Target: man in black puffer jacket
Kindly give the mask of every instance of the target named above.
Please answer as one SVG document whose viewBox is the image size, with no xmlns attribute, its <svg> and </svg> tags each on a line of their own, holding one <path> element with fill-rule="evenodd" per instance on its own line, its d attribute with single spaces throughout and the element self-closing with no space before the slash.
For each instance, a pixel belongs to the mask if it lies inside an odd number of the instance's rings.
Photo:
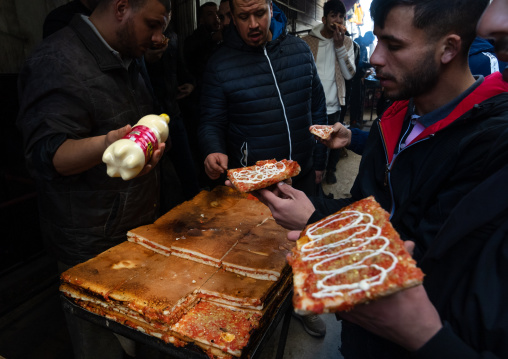
<svg viewBox="0 0 508 359">
<path fill-rule="evenodd" d="M 210 59 L 204 74 L 201 101 L 201 121 L 199 133 L 200 146 L 205 157 L 205 169 L 210 179 L 217 179 L 226 169 L 252 165 L 257 161 L 276 158 L 297 160 L 302 169 L 301 174 L 293 179 L 294 186 L 312 195 L 316 187 L 315 183 L 320 183 L 326 160 L 326 148 L 316 142 L 308 127 L 314 124 L 326 124 L 326 104 L 323 90 L 310 49 L 301 39 L 287 34 L 285 29 L 286 17 L 270 0 L 256 0 L 256 5 L 266 10 L 262 17 L 243 6 L 244 0 L 235 0 L 231 7 L 234 23 L 223 45 Z"/>
</svg>

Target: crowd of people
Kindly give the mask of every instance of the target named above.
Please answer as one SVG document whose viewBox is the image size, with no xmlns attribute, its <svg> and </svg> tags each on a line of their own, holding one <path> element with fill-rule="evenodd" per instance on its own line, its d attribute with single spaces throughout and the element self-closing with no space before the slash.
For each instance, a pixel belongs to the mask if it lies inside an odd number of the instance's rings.
<svg viewBox="0 0 508 359">
<path fill-rule="evenodd" d="M 22 132 L 27 167 L 37 183 L 41 230 L 48 249 L 56 258 L 61 272 L 124 241 L 128 229 L 150 223 L 180 201 L 190 199 L 201 190 L 226 183 L 226 169 L 253 165 L 256 161 L 274 158 L 297 160 L 302 170 L 290 185 L 282 182 L 273 188 L 260 190 L 254 194 L 269 207 L 277 223 L 290 230 L 288 240 L 296 240 L 303 228 L 355 201 L 372 195 L 390 215 L 390 219 L 425 274 L 424 284 L 336 315 L 342 322 L 342 355 L 346 358 L 508 358 L 508 312 L 504 304 L 508 297 L 508 241 L 507 220 L 508 140 L 508 72 L 503 61 L 508 61 L 508 0 L 372 0 L 373 31 L 353 41 L 340 27 L 346 22 L 346 8 L 340 0 L 330 0 L 324 3 L 322 22 L 301 39 L 288 33 L 286 15 L 270 0 L 225 0 L 205 3 L 199 7 L 197 29 L 182 41 L 171 25 L 171 0 L 75 0 L 49 13 L 44 24 L 44 40 L 27 59 L 19 75 L 20 110 L 17 124 Z M 138 177 L 128 181 L 108 177 L 101 155 L 109 144 L 123 137 L 143 115 L 166 112 L 171 117 L 169 141 L 161 144 Z M 76 358 L 112 358 L 135 357 L 143 348 L 132 341 L 73 316 L 66 316 Z M 334 184 L 339 151 L 344 147 L 363 155 L 350 198 L 331 199 L 322 196 L 318 190 L 324 180 Z M 361 131 L 362 81 L 372 67 L 390 105 L 374 122 L 370 131 Z M 311 335 L 323 337 L 327 329 L 318 315 L 296 316 Z M 317 140 L 308 130 L 314 124 L 333 124 L 334 132 L 329 140 Z M 377 45 L 369 59 L 365 50 L 377 37 Z M 349 105 L 352 127 L 342 124 Z"/>
</svg>

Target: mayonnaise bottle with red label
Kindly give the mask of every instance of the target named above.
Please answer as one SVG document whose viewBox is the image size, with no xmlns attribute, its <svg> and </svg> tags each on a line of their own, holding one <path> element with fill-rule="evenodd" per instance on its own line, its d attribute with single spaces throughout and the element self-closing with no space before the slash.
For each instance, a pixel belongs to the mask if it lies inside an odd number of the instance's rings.
<svg viewBox="0 0 508 359">
<path fill-rule="evenodd" d="M 165 142 L 168 137 L 169 133 L 168 125 L 169 121 L 169 116 L 165 114 L 159 115 L 149 115 L 142 117 L 127 135 L 111 144 L 105 151 L 101 160 L 107 165 L 107 174 L 111 177 L 122 177 L 123 180 L 128 180 L 136 177 L 150 160 L 154 151 L 158 149 L 159 143 Z"/>
</svg>

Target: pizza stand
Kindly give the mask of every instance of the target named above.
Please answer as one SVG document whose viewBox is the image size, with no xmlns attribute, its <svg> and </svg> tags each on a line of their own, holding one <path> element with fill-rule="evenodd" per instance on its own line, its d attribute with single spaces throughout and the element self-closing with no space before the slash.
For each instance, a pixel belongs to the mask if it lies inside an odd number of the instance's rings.
<svg viewBox="0 0 508 359">
<path fill-rule="evenodd" d="M 210 192 L 204 190 L 193 199 L 176 207 L 152 224 L 133 229 L 127 233 L 128 240 L 63 273 L 61 277 L 61 299 L 64 311 L 178 358 L 208 358 L 206 351 L 220 356 L 229 354 L 241 358 L 257 358 L 279 324 L 283 320 L 276 358 L 283 357 L 292 310 L 292 274 L 285 258 L 295 244 L 286 240 L 287 231 L 275 223 L 268 208 L 260 202 L 222 185 Z M 178 324 L 186 322 L 193 332 L 178 331 Z M 205 332 L 194 331 L 200 324 Z"/>
</svg>

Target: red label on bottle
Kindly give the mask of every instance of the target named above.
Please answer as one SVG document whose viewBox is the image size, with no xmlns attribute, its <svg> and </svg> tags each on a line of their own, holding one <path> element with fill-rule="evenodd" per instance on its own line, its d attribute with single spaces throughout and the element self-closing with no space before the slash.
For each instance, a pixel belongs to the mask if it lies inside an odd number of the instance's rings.
<svg viewBox="0 0 508 359">
<path fill-rule="evenodd" d="M 141 125 L 137 125 L 126 135 L 122 138 L 130 140 L 134 142 L 142 149 L 145 156 L 145 164 L 149 162 L 153 153 L 158 147 L 158 141 L 156 136 L 151 129 L 145 126 Z"/>
</svg>

